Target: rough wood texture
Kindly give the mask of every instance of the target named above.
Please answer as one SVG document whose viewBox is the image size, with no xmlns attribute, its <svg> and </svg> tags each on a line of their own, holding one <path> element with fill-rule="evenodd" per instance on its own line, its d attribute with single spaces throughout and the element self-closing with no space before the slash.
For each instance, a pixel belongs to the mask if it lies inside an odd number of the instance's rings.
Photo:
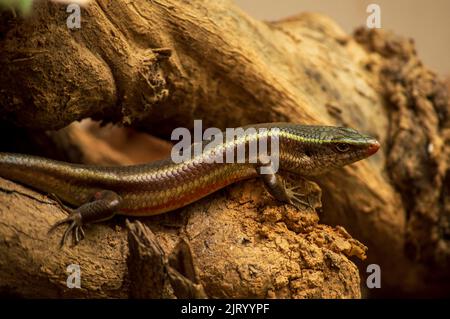
<svg viewBox="0 0 450 319">
<path fill-rule="evenodd" d="M 291 207 L 276 205 L 264 191 L 260 181 L 246 182 L 197 202 L 183 210 L 140 220 L 152 229 L 155 235 L 152 242 L 157 242 L 163 252 L 160 256 L 146 258 L 144 253 L 135 253 L 139 243 L 132 239 L 128 245 L 123 217 L 106 225 L 94 225 L 87 230 L 86 239 L 76 246 L 58 249 L 58 237 L 62 235 L 62 230 L 56 231 L 51 237 L 47 235 L 48 226 L 64 216 L 55 203 L 44 196 L 0 178 L 0 233 L 2 237 L 0 248 L 0 278 L 2 294 L 32 297 L 156 297 L 148 290 L 160 288 L 153 281 L 146 281 L 148 274 L 161 269 L 161 263 L 147 264 L 143 262 L 171 255 L 181 236 L 188 239 L 193 250 L 194 262 L 200 270 L 199 278 L 208 297 L 235 297 L 323 298 L 360 298 L 358 269 L 346 256 L 357 256 L 363 259 L 366 248 L 340 228 L 333 228 L 318 224 L 318 216 L 310 211 L 300 212 Z M 82 289 L 67 289 L 66 284 L 66 267 L 71 264 L 80 264 Z M 180 277 L 173 266 L 169 269 L 172 281 Z M 165 287 L 161 293 L 165 297 L 174 296 Z M 310 201 L 319 201 L 317 192 Z M 140 286 L 134 284 L 140 274 Z M 134 267 L 127 267 L 127 257 Z M 134 253 L 128 257 L 129 245 Z"/>
<path fill-rule="evenodd" d="M 73 121 L 88 117 L 126 124 L 168 139 L 173 128 L 180 126 L 192 127 L 193 119 L 202 119 L 205 126 L 232 127 L 255 122 L 283 121 L 345 125 L 378 136 L 383 148 L 375 157 L 320 178 L 318 182 L 323 191 L 323 213 L 320 221 L 344 226 L 352 235 L 369 247 L 367 262 L 380 264 L 382 271 L 382 293 L 446 293 L 450 286 L 448 270 L 450 262 L 449 194 L 450 128 L 448 91 L 435 75 L 421 64 L 411 42 L 382 32 L 359 30 L 353 38 L 345 34 L 332 20 L 316 14 L 302 14 L 279 22 L 267 23 L 253 20 L 228 1 L 97 1 L 84 10 L 81 30 L 71 31 L 66 28 L 64 7 L 46 3 L 36 6 L 34 16 L 26 21 L 1 18 L 0 84 L 0 116 L 23 127 L 42 129 L 61 128 Z M 291 238 L 290 219 L 276 218 L 277 223 L 267 229 L 270 241 L 258 242 L 255 230 L 262 226 L 254 208 L 240 207 L 222 192 L 213 198 L 191 206 L 177 217 L 168 216 L 196 234 L 205 224 L 206 242 L 216 248 L 218 259 L 213 262 L 207 250 L 192 246 L 204 275 L 206 293 L 211 296 L 287 296 L 291 297 L 358 296 L 356 279 L 331 276 L 324 260 L 338 258 L 341 269 L 349 276 L 354 272 L 352 266 L 339 254 L 323 252 L 314 255 L 304 236 L 313 238 L 330 229 L 308 219 L 312 237 L 302 231 Z M 16 228 L 16 242 L 29 235 L 29 231 L 41 232 L 48 223 L 36 205 L 14 207 L 20 215 L 34 214 L 29 221 L 2 220 L 4 231 Z M 88 260 L 97 247 L 108 247 L 106 236 L 120 248 L 126 246 L 124 232 L 98 226 L 105 231 L 98 233 L 88 248 L 85 243 L 73 252 L 58 253 Z M 242 242 L 230 266 L 224 266 L 224 253 L 237 235 L 250 237 L 248 252 Z M 305 265 L 312 271 L 303 271 L 300 279 L 285 274 L 298 274 L 304 265 L 295 258 L 305 252 L 318 257 Z M 243 284 L 237 292 L 235 285 L 215 287 L 217 276 L 237 280 Z M 2 191 L 2 215 L 14 210 L 3 204 L 9 197 L 21 195 Z M 2 252 L 12 264 L 24 252 L 19 244 L 18 255 L 9 250 Z M 249 182 L 225 192 L 243 191 L 242 199 L 250 193 L 245 187 L 256 182 Z M 249 266 L 249 250 L 258 267 L 238 268 L 244 258 Z M 271 271 L 258 263 L 260 258 L 277 264 Z M 121 282 L 121 274 L 115 273 L 110 282 Z M 178 233 L 174 231 L 168 247 L 172 248 Z M 273 216 L 283 216 L 283 209 L 277 207 Z M 124 266 L 122 259 L 114 257 L 117 267 Z M 38 220 L 42 225 L 33 229 L 31 220 Z M 273 260 L 267 257 L 266 247 L 274 254 Z M 336 283 L 335 293 L 325 288 Z M 268 281 L 280 284 L 268 289 Z M 62 265 L 70 259 L 58 260 L 55 264 Z M 2 268 L 2 277 L 7 273 L 7 268 Z"/>
</svg>

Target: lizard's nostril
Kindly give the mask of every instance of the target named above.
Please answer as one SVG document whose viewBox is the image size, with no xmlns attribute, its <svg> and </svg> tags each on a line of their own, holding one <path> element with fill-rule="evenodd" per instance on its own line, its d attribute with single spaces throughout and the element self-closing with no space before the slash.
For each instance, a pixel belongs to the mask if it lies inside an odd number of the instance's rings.
<svg viewBox="0 0 450 319">
<path fill-rule="evenodd" d="M 369 156 L 372 155 L 377 152 L 380 147 L 380 143 L 376 140 L 372 140 L 369 142 L 368 153 Z"/>
</svg>

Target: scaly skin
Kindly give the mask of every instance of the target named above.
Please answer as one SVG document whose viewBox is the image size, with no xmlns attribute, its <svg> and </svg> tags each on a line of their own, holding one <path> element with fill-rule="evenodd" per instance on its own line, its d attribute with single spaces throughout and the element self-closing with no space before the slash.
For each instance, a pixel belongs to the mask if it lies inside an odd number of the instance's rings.
<svg viewBox="0 0 450 319">
<path fill-rule="evenodd" d="M 379 149 L 379 143 L 373 138 L 359 133 L 352 129 L 326 126 L 309 126 L 284 123 L 270 123 L 243 127 L 244 131 L 253 127 L 257 133 L 250 132 L 241 138 L 219 144 L 210 150 L 181 163 L 177 164 L 168 159 L 152 163 L 140 165 L 112 167 L 89 166 L 60 162 L 33 156 L 8 153 L 0 153 L 0 176 L 27 185 L 44 192 L 55 195 L 70 204 L 79 207 L 74 210 L 67 208 L 71 214 L 68 218 L 57 224 L 66 223 L 71 224 L 65 234 L 64 241 L 69 231 L 74 230 L 77 240 L 83 224 L 109 218 L 116 213 L 124 215 L 145 216 L 163 213 L 185 206 L 237 181 L 259 176 L 259 169 L 263 166 L 259 158 L 257 163 L 251 163 L 247 155 L 245 163 L 208 163 L 208 159 L 245 144 L 258 141 L 271 131 L 257 132 L 261 128 L 278 128 L 278 132 L 269 134 L 277 134 L 279 139 L 279 169 L 303 176 L 312 176 L 321 174 L 331 169 L 344 166 L 372 155 Z M 286 189 L 280 177 L 274 173 L 266 175 L 261 175 L 269 191 L 275 198 L 294 205 L 303 202 L 297 198 L 296 193 Z"/>
</svg>

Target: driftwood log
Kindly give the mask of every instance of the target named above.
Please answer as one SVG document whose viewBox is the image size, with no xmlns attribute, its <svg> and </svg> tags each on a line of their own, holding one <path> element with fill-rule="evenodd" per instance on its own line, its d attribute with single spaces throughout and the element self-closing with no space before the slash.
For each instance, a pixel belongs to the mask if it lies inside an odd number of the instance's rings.
<svg viewBox="0 0 450 319">
<path fill-rule="evenodd" d="M 77 158 L 82 162 L 120 164 L 132 162 L 127 156 L 116 152 L 93 158 L 85 144 L 64 132 L 43 134 L 86 118 L 123 125 L 167 139 L 174 128 L 181 126 L 192 128 L 194 119 L 202 119 L 204 127 L 234 127 L 250 123 L 279 121 L 350 126 L 378 137 L 383 147 L 377 156 L 316 179 L 318 183 L 300 181 L 315 207 L 323 206 L 320 215 L 310 210 L 301 211 L 273 202 L 256 180 L 240 183 L 178 211 L 142 220 L 142 224 L 120 218 L 106 224 L 92 226 L 86 240 L 76 247 L 57 250 L 57 233 L 48 237 L 45 230 L 64 214 L 47 196 L 0 178 L 0 289 L 3 294 L 31 297 L 186 297 L 360 297 L 360 277 L 350 255 L 364 259 L 367 245 L 367 260 L 357 263 L 364 283 L 367 264 L 377 263 L 382 270 L 382 288 L 369 293 L 386 296 L 407 293 L 416 295 L 449 293 L 450 285 L 448 269 L 450 265 L 450 110 L 447 87 L 417 58 L 413 42 L 382 31 L 358 29 L 353 36 L 346 35 L 332 20 L 317 14 L 302 14 L 277 22 L 257 22 L 235 7 L 231 1 L 106 1 L 96 0 L 82 10 L 82 28 L 75 30 L 67 29 L 65 6 L 44 2 L 36 4 L 31 17 L 21 20 L 4 11 L 0 17 L 0 116 L 3 122 L 2 145 L 55 158 Z M 68 289 L 66 267 L 70 264 L 80 264 L 82 271 L 82 289 Z M 71 154 L 49 150 L 49 145 L 64 150 L 64 137 L 80 152 Z M 148 287 L 159 287 L 157 293 Z"/>
</svg>

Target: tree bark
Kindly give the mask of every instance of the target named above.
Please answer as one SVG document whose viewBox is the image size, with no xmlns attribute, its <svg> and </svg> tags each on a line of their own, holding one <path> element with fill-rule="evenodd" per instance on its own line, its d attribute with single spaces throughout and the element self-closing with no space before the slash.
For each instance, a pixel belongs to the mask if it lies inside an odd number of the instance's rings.
<svg viewBox="0 0 450 319">
<path fill-rule="evenodd" d="M 380 31 L 357 30 L 354 37 L 346 35 L 332 20 L 316 14 L 303 14 L 276 22 L 254 21 L 228 1 L 97 1 L 82 10 L 81 30 L 68 30 L 64 7 L 44 2 L 35 6 L 33 17 L 23 20 L 9 18 L 6 12 L 2 14 L 1 30 L 0 117 L 27 129 L 57 129 L 87 117 L 129 126 L 168 139 L 173 128 L 180 126 L 192 128 L 194 119 L 202 119 L 204 127 L 233 127 L 256 122 L 290 121 L 295 123 L 345 125 L 378 137 L 383 149 L 374 157 L 317 179 L 323 192 L 323 211 L 321 222 L 342 226 L 369 248 L 367 264 L 358 264 L 363 273 L 368 262 L 381 265 L 383 294 L 402 293 L 445 293 L 449 291 L 450 242 L 449 163 L 450 128 L 448 91 L 436 75 L 423 66 L 417 56 L 412 42 Z M 180 234 L 187 232 L 207 295 L 217 297 L 359 297 L 358 276 L 343 252 L 362 256 L 364 249 L 340 228 L 333 229 L 317 223 L 317 215 L 281 207 L 262 208 L 256 205 L 263 194 L 248 197 L 254 181 L 240 184 L 180 211 L 149 219 L 147 224 L 161 241 L 165 254 L 170 254 Z M 1 201 L 3 249 L 2 254 L 11 264 L 3 263 L 0 272 L 4 288 L 26 296 L 79 294 L 85 296 L 122 296 L 131 294 L 127 285 L 125 258 L 128 249 L 125 231 L 96 225 L 98 232 L 73 250 L 54 251 L 43 236 L 44 230 L 59 212 L 40 197 L 8 182 L 2 181 Z M 63 288 L 64 266 L 75 261 L 84 264 L 88 276 L 85 290 L 74 291 Z M 23 291 L 9 265 L 21 260 L 19 270 L 47 287 L 42 291 Z M 176 224 L 176 231 L 159 224 L 163 221 Z M 230 278 L 231 284 L 224 284 L 221 278 Z M 55 284 L 48 284 L 47 278 L 54 278 Z M 329 263 L 339 266 L 338 274 Z M 235 252 L 228 256 L 231 244 Z"/>
<path fill-rule="evenodd" d="M 184 209 L 159 216 L 139 219 L 155 234 L 152 241 L 161 247 L 159 254 L 148 248 L 135 252 L 139 245 L 134 238 L 127 240 L 123 217 L 102 225 L 93 225 L 86 230 L 86 238 L 79 244 L 58 249 L 61 229 L 50 235 L 46 234 L 50 225 L 65 216 L 56 203 L 45 196 L 0 178 L 0 233 L 2 237 L 0 269 L 1 294 L 31 297 L 63 298 L 74 297 L 174 297 L 179 286 L 184 285 L 172 277 L 179 278 L 164 260 L 172 254 L 180 238 L 186 238 L 192 248 L 192 262 L 200 271 L 198 283 L 210 298 L 241 298 L 245 297 L 264 298 L 360 298 L 358 268 L 346 257 L 355 255 L 364 259 L 366 247 L 354 239 L 341 227 L 332 228 L 318 223 L 318 215 L 309 211 L 298 211 L 291 207 L 277 205 L 264 190 L 260 181 L 251 181 L 241 184 L 202 200 Z M 69 289 L 66 282 L 71 272 L 66 269 L 70 265 L 78 265 L 81 270 L 81 289 Z M 318 203 L 320 193 L 311 194 L 311 201 Z M 164 285 L 166 271 L 173 283 Z M 163 284 L 157 285 L 155 274 L 160 274 Z M 186 280 L 195 287 L 195 281 Z M 154 260 L 163 260 L 161 265 Z"/>
</svg>

